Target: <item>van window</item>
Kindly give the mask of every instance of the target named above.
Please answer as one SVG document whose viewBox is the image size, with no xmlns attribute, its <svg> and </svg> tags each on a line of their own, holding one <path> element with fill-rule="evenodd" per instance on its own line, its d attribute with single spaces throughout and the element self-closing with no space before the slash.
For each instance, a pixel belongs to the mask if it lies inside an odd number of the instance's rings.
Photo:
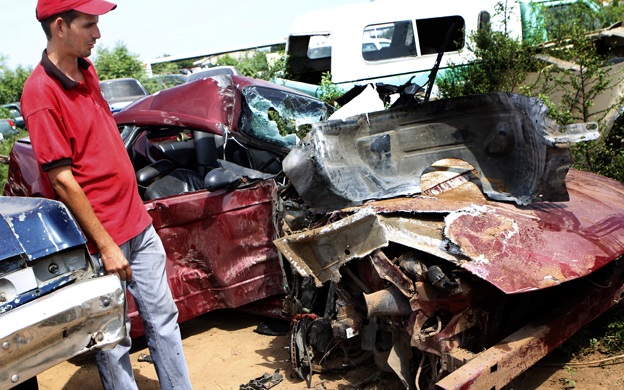
<svg viewBox="0 0 624 390">
<path fill-rule="evenodd" d="M 331 43 L 329 35 L 315 35 L 310 37 L 308 45 L 307 55 L 309 59 L 313 59 L 326 58 L 331 57 Z"/>
<path fill-rule="evenodd" d="M 398 21 L 397 22 L 366 26 L 363 33 L 362 46 L 362 55 L 365 60 L 370 61 L 377 61 L 398 58 L 416 56 L 416 51 L 412 21 Z"/>
<path fill-rule="evenodd" d="M 478 30 L 482 30 L 485 32 L 489 33 L 490 31 L 490 21 L 491 17 L 489 13 L 486 11 L 482 11 L 479 13 L 478 22 Z"/>
<path fill-rule="evenodd" d="M 440 50 L 447 32 L 454 22 L 453 30 L 446 48 L 446 52 L 450 52 L 457 51 L 464 47 L 464 30 L 465 24 L 464 19 L 460 16 L 452 16 L 448 17 L 444 17 L 416 20 L 416 24 L 418 33 L 420 49 L 422 55 L 433 54 L 437 54 Z"/>
</svg>

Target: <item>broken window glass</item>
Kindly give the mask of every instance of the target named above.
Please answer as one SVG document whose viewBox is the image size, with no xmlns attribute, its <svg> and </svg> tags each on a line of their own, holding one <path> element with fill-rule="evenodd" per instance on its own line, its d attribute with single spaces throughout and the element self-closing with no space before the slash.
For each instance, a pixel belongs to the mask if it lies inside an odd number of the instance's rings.
<svg viewBox="0 0 624 390">
<path fill-rule="evenodd" d="M 274 89 L 256 86 L 243 88 L 242 93 L 244 98 L 243 113 L 241 118 L 240 129 L 242 133 L 257 139 L 274 145 L 291 149 L 297 144 L 298 140 L 303 138 L 311 128 L 311 124 L 327 119 L 335 110 L 330 106 L 316 99 L 302 95 Z"/>
<path fill-rule="evenodd" d="M 362 48 L 362 55 L 365 60 L 370 61 L 377 61 L 405 57 L 416 56 L 416 51 L 412 21 L 400 21 L 366 26 L 363 33 Z"/>
</svg>

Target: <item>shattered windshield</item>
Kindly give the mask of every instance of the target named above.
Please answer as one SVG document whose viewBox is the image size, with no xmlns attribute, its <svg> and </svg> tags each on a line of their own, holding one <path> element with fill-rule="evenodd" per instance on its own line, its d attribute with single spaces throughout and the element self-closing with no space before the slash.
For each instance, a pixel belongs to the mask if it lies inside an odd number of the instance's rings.
<svg viewBox="0 0 624 390">
<path fill-rule="evenodd" d="M 240 127 L 241 132 L 252 137 L 281 147 L 292 148 L 297 144 L 298 140 L 304 138 L 313 123 L 325 120 L 335 111 L 332 107 L 314 98 L 279 90 L 256 86 L 251 86 L 242 90 L 245 102 Z"/>
</svg>

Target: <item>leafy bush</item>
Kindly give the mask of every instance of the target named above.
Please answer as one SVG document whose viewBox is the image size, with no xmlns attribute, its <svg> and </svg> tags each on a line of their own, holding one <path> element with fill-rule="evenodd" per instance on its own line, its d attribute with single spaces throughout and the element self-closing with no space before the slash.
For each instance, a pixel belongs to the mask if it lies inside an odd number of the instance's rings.
<svg viewBox="0 0 624 390">
<path fill-rule="evenodd" d="M 595 20 L 587 18 L 586 8 L 570 5 L 563 10 L 545 14 L 542 23 L 548 27 L 548 33 L 552 41 L 546 46 L 531 45 L 532 39 L 521 42 L 501 32 L 481 30 L 471 36 L 468 48 L 476 59 L 466 66 L 452 66 L 437 83 L 444 98 L 480 93 L 504 91 L 509 92 L 514 91 L 542 98 L 549 108 L 550 115 L 562 125 L 578 122 L 598 122 L 603 136 L 598 140 L 571 145 L 575 168 L 597 173 L 622 181 L 624 180 L 624 157 L 621 147 L 624 130 L 624 120 L 620 120 L 608 131 L 608 114 L 611 109 L 619 110 L 624 104 L 622 100 L 616 102 L 612 107 L 599 112 L 593 108 L 595 99 L 624 81 L 624 76 L 613 74 L 612 67 L 608 65 L 611 54 L 610 50 L 598 51 L 586 33 Z M 537 52 L 575 64 L 576 70 L 566 69 L 543 62 L 538 62 L 534 57 Z M 619 5 L 608 6 L 612 16 L 603 16 L 605 24 L 617 15 L 622 16 Z M 555 96 L 560 97 L 556 104 L 550 99 Z M 527 80 L 528 72 L 534 72 L 531 78 Z"/>
<path fill-rule="evenodd" d="M 3 141 L 0 145 L 0 155 L 5 156 L 9 156 L 14 143 L 19 139 L 28 136 L 27 130 L 19 129 L 19 133 L 15 135 L 10 135 L 5 137 Z M 7 179 L 8 169 L 8 165 L 4 164 L 0 164 L 0 194 L 2 193 L 5 183 Z"/>
<path fill-rule="evenodd" d="M 6 58 L 0 54 L 0 104 L 19 102 L 22 94 L 24 83 L 32 71 L 32 68 L 26 68 L 19 66 L 14 70 L 9 69 L 6 63 Z"/>
<path fill-rule="evenodd" d="M 526 44 L 500 31 L 487 31 L 483 29 L 470 35 L 467 49 L 473 53 L 475 61 L 466 66 L 460 65 L 451 65 L 447 71 L 437 83 L 440 91 L 444 98 L 463 96 L 474 94 L 503 91 L 510 92 L 519 87 L 526 77 L 528 72 L 536 68 L 536 62 Z"/>
<path fill-rule="evenodd" d="M 624 182 L 624 117 L 620 117 L 616 121 L 613 127 L 607 134 L 603 134 L 602 138 L 596 141 L 591 141 L 573 145 L 571 149 L 574 157 L 574 168 L 592 172 Z"/>
<path fill-rule="evenodd" d="M 340 98 L 344 93 L 339 87 L 332 83 L 331 79 L 332 79 L 330 72 L 325 72 L 322 76 L 320 87 L 318 89 L 319 98 L 329 104 L 336 107 L 337 106 L 336 99 Z"/>
<path fill-rule="evenodd" d="M 613 127 L 609 128 L 609 113 L 620 110 L 624 103 L 624 99 L 615 102 L 611 107 L 598 111 L 594 108 L 594 102 L 599 96 L 607 93 L 624 81 L 623 75 L 612 72 L 613 66 L 609 65 L 609 60 L 613 55 L 610 49 L 598 51 L 593 42 L 587 36 L 588 21 L 585 8 L 569 6 L 565 12 L 550 14 L 545 22 L 549 25 L 552 43 L 544 52 L 556 58 L 576 64 L 577 70 L 565 69 L 554 66 L 546 67 L 540 71 L 539 77 L 524 87 L 523 92 L 539 96 L 549 107 L 550 115 L 563 125 L 579 122 L 597 122 L 602 133 L 600 140 L 575 144 L 571 147 L 574 158 L 573 167 L 607 176 L 622 181 L 624 177 L 624 158 L 620 147 L 624 122 L 620 120 Z M 561 96 L 560 101 L 554 105 L 549 98 L 553 96 Z"/>
</svg>

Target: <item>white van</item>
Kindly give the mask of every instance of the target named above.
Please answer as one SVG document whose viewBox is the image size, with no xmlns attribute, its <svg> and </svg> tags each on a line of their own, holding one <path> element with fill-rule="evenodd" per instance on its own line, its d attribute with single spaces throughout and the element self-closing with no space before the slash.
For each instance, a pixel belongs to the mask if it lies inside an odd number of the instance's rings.
<svg viewBox="0 0 624 390">
<path fill-rule="evenodd" d="M 496 13 L 495 9 L 500 0 L 440 0 L 434 1 L 412 0 L 386 0 L 346 5 L 307 13 L 299 16 L 289 30 L 286 48 L 289 64 L 289 72 L 298 82 L 282 80 L 286 86 L 314 95 L 324 72 L 331 72 L 332 81 L 346 91 L 356 84 L 379 82 L 400 86 L 414 76 L 413 82 L 420 85 L 425 84 L 448 31 L 452 31 L 440 67 L 442 74 L 450 62 L 457 64 L 466 62 L 470 54 L 467 48 L 467 38 L 471 32 L 484 28 L 502 28 L 505 15 Z M 583 3 L 593 12 L 599 12 L 600 8 L 594 3 L 588 0 L 520 0 L 517 4 L 509 0 L 506 29 L 511 35 L 520 38 L 530 25 L 536 24 L 544 10 L 560 9 L 574 3 Z"/>
</svg>

